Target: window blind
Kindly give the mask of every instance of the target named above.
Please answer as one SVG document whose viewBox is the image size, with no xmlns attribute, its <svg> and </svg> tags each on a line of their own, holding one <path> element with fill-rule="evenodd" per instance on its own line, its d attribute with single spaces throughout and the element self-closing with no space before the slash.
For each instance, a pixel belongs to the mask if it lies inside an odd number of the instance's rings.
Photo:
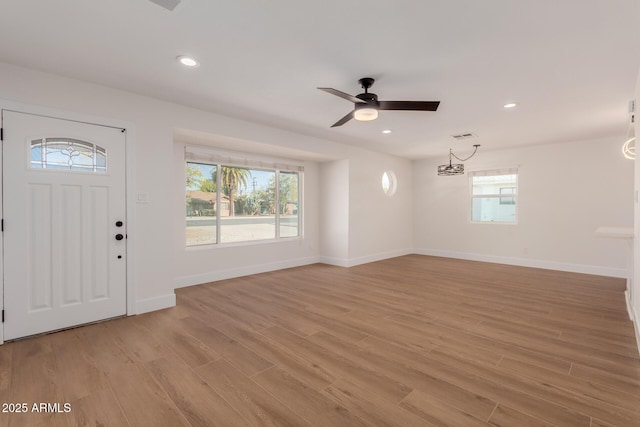
<svg viewBox="0 0 640 427">
<path fill-rule="evenodd" d="M 478 176 L 488 176 L 511 175 L 518 174 L 518 170 L 517 166 L 512 168 L 506 168 L 490 170 L 471 171 L 467 174 L 471 177 Z"/>
<path fill-rule="evenodd" d="M 235 152 L 219 151 L 204 147 L 185 146 L 185 160 L 189 162 L 217 164 L 228 166 L 262 169 L 274 169 L 288 171 L 303 172 L 304 168 L 301 164 L 293 160 L 259 156 L 247 153 Z"/>
</svg>

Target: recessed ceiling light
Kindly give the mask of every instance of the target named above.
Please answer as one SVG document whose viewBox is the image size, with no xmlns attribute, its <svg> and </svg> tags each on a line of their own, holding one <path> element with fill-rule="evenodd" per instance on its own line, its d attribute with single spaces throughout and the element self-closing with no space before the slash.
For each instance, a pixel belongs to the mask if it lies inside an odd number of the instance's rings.
<svg viewBox="0 0 640 427">
<path fill-rule="evenodd" d="M 199 66 L 200 64 L 197 60 L 191 57 L 185 56 L 178 56 L 177 59 L 181 64 L 185 66 L 194 68 Z"/>
<path fill-rule="evenodd" d="M 504 108 L 508 109 L 516 107 L 518 105 L 515 103 L 508 103 L 504 105 Z"/>
<path fill-rule="evenodd" d="M 386 129 L 381 132 L 384 134 L 390 134 L 392 131 L 393 130 L 387 129 Z"/>
</svg>

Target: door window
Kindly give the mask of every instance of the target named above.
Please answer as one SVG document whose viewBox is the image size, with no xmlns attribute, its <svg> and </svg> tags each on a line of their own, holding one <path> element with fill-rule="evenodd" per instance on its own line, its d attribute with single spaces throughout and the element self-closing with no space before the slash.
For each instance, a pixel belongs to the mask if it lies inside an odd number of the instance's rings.
<svg viewBox="0 0 640 427">
<path fill-rule="evenodd" d="M 31 141 L 30 167 L 33 169 L 46 169 L 106 173 L 107 152 L 105 148 L 92 143 L 71 138 L 44 138 Z"/>
</svg>

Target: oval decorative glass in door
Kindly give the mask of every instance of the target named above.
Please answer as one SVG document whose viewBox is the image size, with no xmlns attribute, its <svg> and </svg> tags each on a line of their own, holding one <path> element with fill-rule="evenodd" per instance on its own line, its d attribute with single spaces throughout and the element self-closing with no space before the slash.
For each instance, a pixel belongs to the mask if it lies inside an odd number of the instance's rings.
<svg viewBox="0 0 640 427">
<path fill-rule="evenodd" d="M 31 141 L 30 166 L 33 169 L 44 169 L 106 173 L 107 156 L 106 149 L 96 144 L 72 138 L 42 138 Z"/>
</svg>

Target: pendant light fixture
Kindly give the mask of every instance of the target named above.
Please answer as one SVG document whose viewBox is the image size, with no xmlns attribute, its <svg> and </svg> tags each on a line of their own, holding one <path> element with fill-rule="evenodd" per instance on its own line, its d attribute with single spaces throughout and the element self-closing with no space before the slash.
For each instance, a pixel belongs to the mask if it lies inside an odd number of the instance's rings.
<svg viewBox="0 0 640 427">
<path fill-rule="evenodd" d="M 451 163 L 453 157 L 462 162 L 466 161 L 475 155 L 480 144 L 473 145 L 474 149 L 472 154 L 467 157 L 463 159 L 459 158 L 453 153 L 450 147 L 449 160 L 449 164 L 442 165 L 438 166 L 437 170 L 439 176 L 445 176 L 460 175 L 464 174 L 464 166 L 462 163 L 456 164 Z"/>
</svg>

